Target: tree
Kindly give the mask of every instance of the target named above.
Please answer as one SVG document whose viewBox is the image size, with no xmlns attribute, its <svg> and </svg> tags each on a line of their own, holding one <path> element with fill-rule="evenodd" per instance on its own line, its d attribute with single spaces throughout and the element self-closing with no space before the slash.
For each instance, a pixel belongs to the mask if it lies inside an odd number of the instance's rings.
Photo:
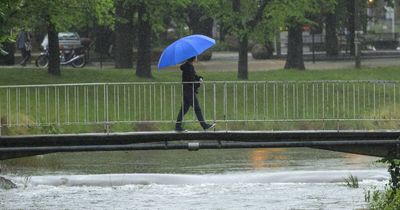
<svg viewBox="0 0 400 210">
<path fill-rule="evenodd" d="M 338 39 L 336 30 L 337 28 L 337 13 L 336 13 L 338 8 L 336 4 L 335 7 L 331 12 L 326 13 L 325 25 L 326 33 L 325 41 L 326 55 L 329 57 L 333 57 L 338 56 L 339 52 L 338 43 Z"/>
<path fill-rule="evenodd" d="M 62 0 L 37 0 L 33 1 L 22 1 L 23 6 L 23 10 L 20 11 L 20 17 L 25 17 L 22 19 L 27 19 L 33 27 L 43 25 L 47 28 L 48 38 L 49 58 L 48 73 L 52 75 L 61 75 L 60 67 L 58 35 L 58 31 L 67 29 L 73 26 L 82 26 L 88 21 L 86 17 L 87 10 L 97 18 L 99 23 L 105 24 L 109 24 L 112 19 L 110 17 L 113 6 L 112 0 L 93 1 L 69 0 L 68 1 Z"/>
<path fill-rule="evenodd" d="M 220 0 L 214 12 L 217 14 L 217 17 L 227 29 L 231 33 L 237 36 L 239 40 L 239 50 L 238 73 L 238 79 L 247 80 L 248 78 L 248 39 L 251 34 L 262 20 L 264 15 L 264 10 L 266 6 L 270 1 L 266 0 L 258 1 L 234 0 L 230 1 Z"/>
<path fill-rule="evenodd" d="M 152 77 L 151 71 L 152 51 L 152 42 L 155 32 L 164 31 L 164 17 L 169 16 L 175 17 L 177 9 L 186 6 L 189 2 L 189 0 L 161 1 L 163 0 L 148 1 L 144 0 L 124 0 L 129 1 L 137 8 L 137 14 L 136 23 L 137 27 L 136 34 L 138 44 L 137 49 L 136 75 L 140 77 L 148 78 Z"/>
<path fill-rule="evenodd" d="M 133 23 L 134 19 L 134 15 L 136 11 L 136 7 L 129 1 L 119 0 L 114 0 L 115 8 L 115 41 L 114 39 L 115 45 L 115 68 L 133 68 L 133 50 L 134 32 Z"/>
<path fill-rule="evenodd" d="M 200 34 L 212 37 L 213 18 L 208 14 L 206 8 L 200 4 L 195 3 L 197 2 L 192 2 L 187 8 L 187 24 L 191 30 L 194 34 Z"/>
<path fill-rule="evenodd" d="M 149 18 L 150 12 L 152 8 L 143 1 L 139 3 L 138 8 L 138 35 L 137 33 L 138 41 L 138 57 L 136 67 L 136 75 L 140 77 L 151 78 L 152 74 L 151 73 L 151 44 L 152 30 L 152 26 Z"/>
<path fill-rule="evenodd" d="M 15 26 L 17 18 L 16 17 L 21 9 L 22 5 L 22 0 L 4 0 L 0 1 L 0 26 L 1 24 L 0 31 L 0 43 L 7 40 L 11 38 L 10 35 L 10 30 Z"/>
<path fill-rule="evenodd" d="M 297 69 L 304 70 L 305 68 L 303 58 L 303 52 L 302 33 L 302 29 L 304 24 L 316 24 L 308 18 L 313 14 L 321 12 L 321 8 L 327 9 L 325 10 L 330 11 L 332 7 L 336 2 L 336 0 L 302 0 L 294 1 L 286 0 L 284 1 L 275 1 L 274 6 L 271 10 L 271 16 L 279 22 L 283 22 L 288 30 L 288 52 L 284 69 Z"/>
<path fill-rule="evenodd" d="M 13 27 L 18 24 L 16 17 L 21 9 L 22 5 L 22 0 L 2 0 L 0 3 L 0 56 L 5 64 L 14 64 L 15 60 L 14 55 L 14 45 L 15 37 L 10 33 Z"/>
<path fill-rule="evenodd" d="M 303 42 L 302 38 L 303 24 L 299 23 L 298 22 L 294 20 L 293 23 L 289 23 L 288 28 L 288 45 L 286 62 L 284 68 L 287 69 L 294 69 L 305 70 L 305 67 L 303 57 Z"/>
<path fill-rule="evenodd" d="M 201 34 L 210 37 L 212 37 L 212 33 L 214 20 L 213 20 L 212 16 L 208 13 L 206 5 L 198 4 L 198 3 L 194 1 L 193 0 L 191 4 L 187 6 L 186 12 L 187 18 L 186 17 L 186 22 L 193 34 Z M 206 53 L 202 53 L 204 54 L 198 58 L 201 60 L 207 60 L 211 59 L 212 55 L 212 51 L 208 51 Z"/>
</svg>

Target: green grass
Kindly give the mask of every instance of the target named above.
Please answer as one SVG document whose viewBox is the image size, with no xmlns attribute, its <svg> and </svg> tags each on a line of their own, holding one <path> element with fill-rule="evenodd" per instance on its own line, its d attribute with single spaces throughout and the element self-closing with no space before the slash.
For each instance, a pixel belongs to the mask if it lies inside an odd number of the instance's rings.
<svg viewBox="0 0 400 210">
<path fill-rule="evenodd" d="M 226 110 L 221 102 L 216 105 L 217 119 L 224 119 L 226 113 L 229 119 L 270 120 L 286 118 L 291 119 L 312 118 L 312 114 L 321 115 L 325 108 L 319 101 L 302 101 L 312 95 L 312 85 L 307 86 L 306 91 L 300 88 L 295 90 L 291 84 L 272 84 L 267 87 L 267 101 L 262 93 L 265 83 L 259 84 L 227 85 L 227 101 L 229 105 Z M 38 94 L 42 100 L 46 98 L 46 94 L 53 97 L 58 90 L 59 102 L 50 101 L 50 106 L 42 102 L 39 107 L 39 115 L 35 114 L 35 90 L 31 90 L 29 98 L 23 88 L 19 94 L 21 99 L 16 100 L 16 93 L 14 89 L 7 90 L 11 97 L 6 104 L 7 89 L 0 90 L 0 114 L 1 120 L 3 124 L 19 122 L 54 122 L 55 106 L 60 108 L 59 118 L 81 122 L 85 121 L 85 107 L 89 107 L 87 116 L 91 120 L 95 119 L 94 110 L 98 110 L 99 119 L 104 119 L 103 87 L 83 89 L 85 88 L 68 89 L 70 96 L 78 92 L 77 100 L 65 101 L 65 88 L 61 87 L 59 89 L 49 88 L 40 88 Z M 153 79 L 136 78 L 134 69 L 95 69 L 91 68 L 77 69 L 70 68 L 62 69 L 62 76 L 50 76 L 45 70 L 24 68 L 16 69 L 0 68 L 0 86 L 13 85 L 91 83 L 146 82 L 180 82 L 181 74 L 179 70 L 169 70 L 153 71 Z M 363 107 L 357 104 L 354 95 L 355 90 L 351 84 L 332 86 L 325 85 L 326 92 L 338 94 L 334 97 L 324 96 L 327 105 L 344 106 L 337 98 L 345 98 L 345 109 L 330 113 L 325 113 L 326 118 L 350 118 L 354 115 L 375 118 L 395 118 L 400 119 L 400 114 L 393 104 L 395 99 L 386 95 L 396 90 L 400 94 L 400 87 L 373 83 L 366 87 L 367 92 L 376 87 L 376 97 L 379 102 L 374 108 L 370 102 Z M 400 75 L 399 70 L 394 66 L 384 68 L 298 71 L 294 70 L 281 70 L 249 73 L 249 81 L 272 81 L 349 80 L 397 80 Z M 341 122 L 339 126 L 337 121 L 315 122 L 245 122 L 219 123 L 218 129 L 278 130 L 287 129 L 374 129 L 379 127 L 396 128 L 400 125 L 395 122 Z M 130 101 L 117 102 L 114 97 L 124 95 L 124 86 L 110 86 L 108 105 L 112 110 L 119 110 L 110 114 L 110 120 L 121 121 L 135 119 L 141 121 L 152 119 L 141 110 L 150 110 L 149 104 L 159 104 L 164 101 L 160 97 L 162 85 L 149 85 L 145 86 L 156 93 L 153 100 L 140 100 L 139 86 L 127 85 L 131 96 Z M 175 118 L 179 108 L 180 92 L 178 83 L 176 96 L 172 97 L 167 86 L 164 105 L 169 113 L 163 113 L 171 119 L 171 123 L 164 124 L 148 123 L 120 123 L 112 126 L 112 131 L 153 130 L 171 130 Z M 27 126 L 15 127 L 3 127 L 2 131 L 3 135 L 19 135 L 29 133 L 60 133 L 83 132 L 104 132 L 104 125 L 100 124 L 94 125 L 77 125 L 61 126 L 53 124 L 39 128 Z M 213 119 L 213 100 L 208 98 L 213 96 L 214 92 L 212 84 L 205 85 L 198 96 L 206 119 Z M 237 81 L 237 74 L 234 70 L 230 72 L 211 71 L 203 72 L 199 71 L 198 74 L 204 76 L 206 81 Z M 218 84 L 216 90 L 216 98 L 221 101 L 224 88 L 224 84 Z M 184 126 L 191 130 L 200 129 L 196 120 Z M 235 101 L 232 95 L 235 87 L 237 92 L 236 110 L 232 107 Z M 31 100 L 29 108 L 24 108 L 26 97 Z M 356 99 L 367 100 L 361 89 L 360 96 Z M 184 119 L 195 119 L 190 111 Z M 128 103 L 132 108 L 130 112 L 125 111 Z M 315 102 L 315 112 L 311 113 L 311 106 Z M 291 98 L 297 94 L 300 99 L 296 101 Z M 171 106 L 171 98 L 179 105 Z M 323 95 L 320 91 L 315 93 L 321 99 Z M 6 115 L 7 106 L 11 111 L 10 115 Z M 72 110 L 69 114 L 64 111 L 68 107 Z M 256 103 L 267 105 L 261 106 L 254 108 Z M 276 86 L 277 97 L 273 97 Z M 156 109 L 155 115 L 162 115 Z M 396 100 L 400 105 L 400 95 Z M 354 112 L 352 107 L 359 107 Z M 94 102 L 97 96 L 99 103 Z M 255 89 L 261 90 L 256 94 Z M 140 105 L 135 102 L 142 101 Z M 320 89 L 322 83 L 318 83 Z M 203 98 L 205 92 L 207 97 Z M 16 107 L 20 107 L 18 112 Z"/>
<path fill-rule="evenodd" d="M 66 68 L 62 69 L 62 76 L 53 76 L 48 74 L 47 70 L 34 68 L 0 68 L 0 85 L 16 85 L 39 84 L 77 83 L 112 82 L 127 82 L 150 81 L 154 82 L 177 81 L 181 81 L 180 70 L 164 70 L 152 72 L 153 78 L 151 79 L 136 78 L 134 69 L 98 69 L 86 68 L 82 69 Z M 304 71 L 290 70 L 259 71 L 255 72 L 249 72 L 249 81 L 277 81 L 288 80 L 292 81 L 315 80 L 398 80 L 400 77 L 399 67 L 384 67 L 382 68 L 352 69 L 328 70 L 308 70 Z M 217 71 L 198 72 L 198 74 L 203 76 L 207 81 L 233 81 L 237 80 L 237 71 L 227 71 L 221 72 Z"/>
</svg>

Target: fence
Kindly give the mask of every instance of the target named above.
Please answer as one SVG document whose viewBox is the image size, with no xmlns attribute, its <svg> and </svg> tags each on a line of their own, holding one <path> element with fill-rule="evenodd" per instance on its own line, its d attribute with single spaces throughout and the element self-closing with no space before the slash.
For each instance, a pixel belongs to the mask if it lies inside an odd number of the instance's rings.
<svg viewBox="0 0 400 210">
<path fill-rule="evenodd" d="M 400 102 L 400 87 L 399 82 L 389 81 L 248 81 L 227 82 L 219 81 L 217 82 L 204 82 L 201 86 L 197 96 L 205 118 L 209 121 L 218 122 L 218 129 L 234 130 L 238 129 L 242 130 L 253 129 L 265 130 L 278 129 L 348 129 L 361 128 L 365 129 L 388 128 L 397 128 L 397 123 L 400 119 L 400 115 L 398 110 Z M 138 83 L 55 84 L 51 85 L 0 86 L 0 105 L 1 129 L 4 135 L 19 135 L 29 133 L 56 132 L 70 133 L 83 132 L 102 132 L 112 126 L 117 130 L 172 130 L 182 101 L 182 83 L 159 83 L 145 82 Z M 184 123 L 194 128 L 199 127 L 195 116 L 191 110 L 185 117 Z"/>
</svg>

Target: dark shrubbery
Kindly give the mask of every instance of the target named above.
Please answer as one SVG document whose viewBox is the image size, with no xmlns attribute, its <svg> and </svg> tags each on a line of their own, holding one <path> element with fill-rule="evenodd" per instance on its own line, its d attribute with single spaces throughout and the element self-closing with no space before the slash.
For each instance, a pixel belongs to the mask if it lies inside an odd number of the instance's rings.
<svg viewBox="0 0 400 210">
<path fill-rule="evenodd" d="M 251 52 L 254 59 L 266 59 L 271 58 L 273 54 L 273 50 L 271 49 L 269 49 L 265 46 L 261 44 L 255 44 L 252 49 Z"/>
</svg>

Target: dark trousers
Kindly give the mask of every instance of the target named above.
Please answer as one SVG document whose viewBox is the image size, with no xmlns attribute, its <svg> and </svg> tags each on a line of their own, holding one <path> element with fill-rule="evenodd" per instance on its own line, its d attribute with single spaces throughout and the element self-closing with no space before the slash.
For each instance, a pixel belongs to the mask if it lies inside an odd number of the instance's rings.
<svg viewBox="0 0 400 210">
<path fill-rule="evenodd" d="M 31 51 L 27 51 L 24 47 L 22 50 L 21 48 L 21 53 L 23 58 L 21 62 L 19 63 L 22 65 L 26 65 L 26 64 L 29 60 L 31 57 Z"/>
<path fill-rule="evenodd" d="M 176 129 L 182 128 L 181 127 L 183 117 L 188 111 L 191 106 L 193 107 L 198 120 L 203 128 L 206 128 L 207 124 L 206 124 L 204 119 L 202 113 L 196 94 L 194 94 L 190 93 L 186 94 L 184 92 L 183 103 L 180 110 L 178 114 L 176 125 Z"/>
</svg>

